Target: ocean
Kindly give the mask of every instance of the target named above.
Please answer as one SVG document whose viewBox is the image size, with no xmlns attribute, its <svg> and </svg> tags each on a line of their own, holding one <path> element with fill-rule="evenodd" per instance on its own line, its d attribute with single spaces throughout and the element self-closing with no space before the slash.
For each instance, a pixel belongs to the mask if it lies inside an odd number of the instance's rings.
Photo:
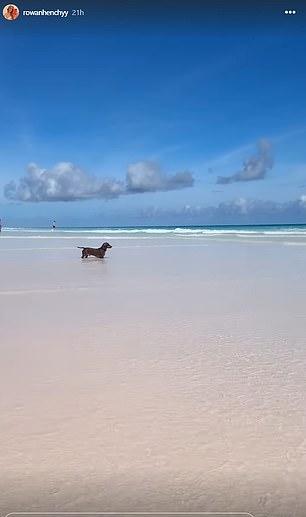
<svg viewBox="0 0 306 517">
<path fill-rule="evenodd" d="M 30 227 L 26 228 L 18 227 L 11 227 L 3 228 L 2 232 L 2 236 L 9 237 L 28 237 L 47 238 L 54 237 L 69 238 L 78 235 L 90 238 L 99 237 L 102 235 L 106 237 L 127 238 L 139 238 L 174 237 L 189 238 L 187 237 L 210 238 L 248 238 L 261 240 L 268 237 L 274 239 L 285 239 L 289 238 L 289 241 L 296 239 L 301 242 L 306 241 L 306 224 L 280 224 L 276 225 L 238 225 L 194 226 L 190 225 L 186 226 L 154 226 L 82 227 L 59 227 L 55 230 L 45 227 Z"/>
<path fill-rule="evenodd" d="M 47 228 L 5 229 L 0 236 L 0 291 L 1 363 L 0 372 L 3 388 L 0 403 L 2 449 L 0 459 L 2 490 L 0 501 L 2 513 L 47 511 L 100 512 L 170 511 L 249 512 L 258 517 L 304 517 L 306 505 L 306 418 L 306 354 L 305 339 L 306 317 L 306 226 L 280 226 L 63 228 L 53 231 Z M 105 240 L 114 245 L 103 260 L 92 258 L 82 260 L 79 245 L 99 246 Z"/>
</svg>

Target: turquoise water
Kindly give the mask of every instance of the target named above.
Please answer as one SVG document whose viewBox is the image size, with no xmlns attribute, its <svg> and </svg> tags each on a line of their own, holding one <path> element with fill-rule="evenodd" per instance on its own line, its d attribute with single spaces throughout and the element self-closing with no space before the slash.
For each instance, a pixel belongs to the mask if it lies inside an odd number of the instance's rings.
<svg viewBox="0 0 306 517">
<path fill-rule="evenodd" d="M 100 227 L 64 227 L 53 230 L 50 228 L 3 228 L 1 235 L 1 240 L 8 238 L 37 239 L 50 239 L 54 238 L 67 239 L 85 239 L 99 242 L 102 239 L 110 242 L 114 239 L 126 240 L 137 239 L 171 239 L 178 239 L 186 241 L 191 239 L 195 240 L 234 240 L 242 242 L 280 242 L 284 244 L 301 245 L 306 246 L 306 224 L 284 224 L 282 225 L 267 225 L 199 226 L 154 226 L 110 227 L 106 228 Z"/>
<path fill-rule="evenodd" d="M 180 236 L 194 236 L 253 235 L 262 236 L 266 235 L 283 236 L 295 235 L 306 236 L 306 224 L 291 225 L 285 224 L 283 225 L 242 225 L 194 226 L 190 225 L 186 226 L 145 226 L 123 227 L 60 227 L 55 230 L 48 228 L 3 228 L 2 235 L 17 234 L 26 234 L 33 233 L 53 236 L 63 234 L 75 233 L 88 234 L 120 235 L 131 236 L 146 236 L 169 235 Z"/>
</svg>

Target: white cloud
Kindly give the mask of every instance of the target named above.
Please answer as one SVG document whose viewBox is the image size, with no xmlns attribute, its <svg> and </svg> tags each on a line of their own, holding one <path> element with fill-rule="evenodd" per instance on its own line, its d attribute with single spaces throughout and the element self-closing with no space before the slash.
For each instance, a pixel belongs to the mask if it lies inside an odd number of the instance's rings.
<svg viewBox="0 0 306 517">
<path fill-rule="evenodd" d="M 156 162 L 146 161 L 140 161 L 129 166 L 126 178 L 127 190 L 134 193 L 174 190 L 176 190 L 192 186 L 194 182 L 192 174 L 188 171 L 180 172 L 173 175 L 167 175 L 163 173 L 160 167 Z"/>
<path fill-rule="evenodd" d="M 125 181 L 114 179 L 101 179 L 88 174 L 70 162 L 63 162 L 59 163 L 49 170 L 39 168 L 35 163 L 29 164 L 26 175 L 17 182 L 13 181 L 4 186 L 4 194 L 7 199 L 16 201 L 31 202 L 72 201 L 91 199 L 108 199 L 117 198 L 122 195 L 180 189 L 192 186 L 194 181 L 192 174 L 188 171 L 177 173 L 173 175 L 168 175 L 161 171 L 160 166 L 154 162 L 142 161 L 129 166 Z"/>
<path fill-rule="evenodd" d="M 306 208 L 306 195 L 302 195 L 300 198 L 300 204 Z"/>
<path fill-rule="evenodd" d="M 182 220 L 191 224 L 264 224 L 273 223 L 277 224 L 286 223 L 305 223 L 306 219 L 306 195 L 303 195 L 298 199 L 286 202 L 278 202 L 266 200 L 238 198 L 228 202 L 224 202 L 214 206 L 196 206 L 186 205 L 176 209 L 160 209 L 156 207 L 150 207 L 141 212 L 141 216 L 154 221 L 159 219 L 166 220 L 171 224 L 182 224 Z"/>
<path fill-rule="evenodd" d="M 252 181 L 262 179 L 266 176 L 267 173 L 273 166 L 272 147 L 270 141 L 262 139 L 258 143 L 258 149 L 256 154 L 246 160 L 241 169 L 237 172 L 229 176 L 220 176 L 216 179 L 218 184 L 229 184 L 235 182 Z"/>
</svg>

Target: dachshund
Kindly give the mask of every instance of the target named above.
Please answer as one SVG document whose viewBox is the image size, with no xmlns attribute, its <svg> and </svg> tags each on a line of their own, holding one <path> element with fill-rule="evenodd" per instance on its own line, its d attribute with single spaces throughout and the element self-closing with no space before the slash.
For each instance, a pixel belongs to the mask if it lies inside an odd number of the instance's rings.
<svg viewBox="0 0 306 517">
<path fill-rule="evenodd" d="M 106 250 L 112 248 L 112 246 L 108 243 L 106 242 L 102 244 L 100 248 L 80 247 L 78 246 L 79 249 L 82 249 L 82 258 L 87 258 L 91 255 L 101 259 L 105 257 Z"/>
</svg>

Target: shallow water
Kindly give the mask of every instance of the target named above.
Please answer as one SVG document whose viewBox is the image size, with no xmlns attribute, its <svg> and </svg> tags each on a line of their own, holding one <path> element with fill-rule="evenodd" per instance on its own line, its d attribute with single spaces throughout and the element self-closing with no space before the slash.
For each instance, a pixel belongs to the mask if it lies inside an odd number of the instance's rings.
<svg viewBox="0 0 306 517">
<path fill-rule="evenodd" d="M 306 269 L 304 246 L 284 246 L 282 241 L 256 242 L 174 237 L 112 239 L 113 248 L 104 261 L 93 259 L 82 261 L 76 248 L 84 234 L 68 236 L 55 232 L 45 239 L 20 236 L 0 239 L 1 303 L 1 440 L 3 451 L 0 462 L 3 489 L 0 499 L 2 511 L 230 511 L 250 512 L 255 516 L 303 516 L 305 512 L 306 351 L 305 342 Z"/>
</svg>

